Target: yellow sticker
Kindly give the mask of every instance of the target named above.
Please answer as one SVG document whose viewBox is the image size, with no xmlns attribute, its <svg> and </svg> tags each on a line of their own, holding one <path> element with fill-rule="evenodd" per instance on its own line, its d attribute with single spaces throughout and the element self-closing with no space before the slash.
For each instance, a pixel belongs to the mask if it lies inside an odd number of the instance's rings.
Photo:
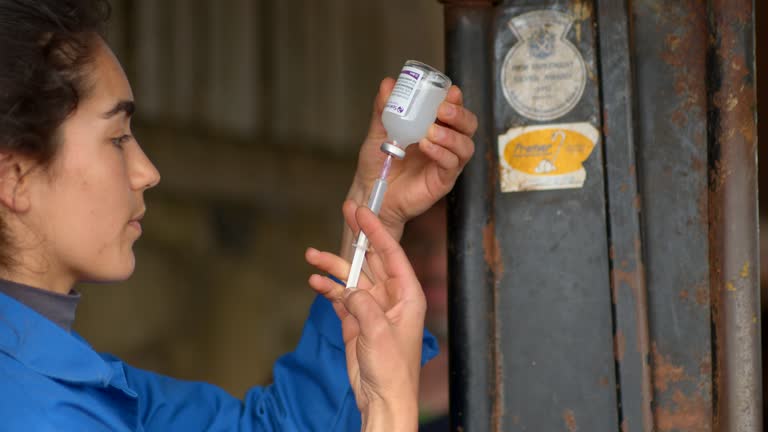
<svg viewBox="0 0 768 432">
<path fill-rule="evenodd" d="M 587 175 L 583 165 L 592 152 L 599 139 L 599 134 L 596 128 L 588 123 L 569 123 L 567 124 L 541 125 L 513 128 L 498 137 L 498 146 L 500 167 L 501 191 L 506 192 L 576 188 L 582 187 Z"/>
</svg>

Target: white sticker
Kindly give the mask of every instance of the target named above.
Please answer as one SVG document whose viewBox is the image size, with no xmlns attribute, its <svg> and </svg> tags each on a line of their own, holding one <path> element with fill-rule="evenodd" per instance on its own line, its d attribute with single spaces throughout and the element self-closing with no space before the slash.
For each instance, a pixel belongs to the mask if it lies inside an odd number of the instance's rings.
<svg viewBox="0 0 768 432">
<path fill-rule="evenodd" d="M 541 10 L 527 13 L 513 18 L 509 21 L 508 26 L 518 39 L 516 43 L 506 54 L 501 69 L 501 80 L 504 96 L 513 109 L 527 118 L 540 121 L 546 121 L 558 118 L 571 111 L 582 98 L 587 79 L 586 68 L 582 55 L 566 36 L 573 23 L 573 18 L 569 15 L 558 11 L 548 10 Z"/>
<path fill-rule="evenodd" d="M 589 123 L 565 123 L 512 128 L 498 137 L 498 145 L 501 192 L 582 188 L 586 177 L 586 172 L 583 165 L 593 151 L 599 139 L 599 133 L 595 127 Z"/>
<path fill-rule="evenodd" d="M 407 66 L 402 69 L 395 85 L 385 107 L 385 111 L 387 111 L 402 117 L 407 113 L 414 96 L 416 89 L 424 74 L 424 72 L 416 68 Z"/>
</svg>

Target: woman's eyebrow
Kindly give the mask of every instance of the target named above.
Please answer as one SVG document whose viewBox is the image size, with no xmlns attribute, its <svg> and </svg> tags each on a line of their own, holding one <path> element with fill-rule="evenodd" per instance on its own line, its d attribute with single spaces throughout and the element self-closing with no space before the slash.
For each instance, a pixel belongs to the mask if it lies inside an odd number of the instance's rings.
<svg viewBox="0 0 768 432">
<path fill-rule="evenodd" d="M 114 107 L 103 115 L 104 119 L 108 119 L 122 112 L 126 113 L 126 117 L 131 117 L 135 111 L 135 102 L 128 100 L 122 100 L 117 103 Z"/>
</svg>

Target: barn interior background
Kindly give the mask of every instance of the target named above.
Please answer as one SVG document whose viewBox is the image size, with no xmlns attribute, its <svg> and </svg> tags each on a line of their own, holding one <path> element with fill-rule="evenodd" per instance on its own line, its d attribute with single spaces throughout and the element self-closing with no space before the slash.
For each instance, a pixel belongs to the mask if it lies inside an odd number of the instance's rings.
<svg viewBox="0 0 768 432">
<path fill-rule="evenodd" d="M 437 1 L 273 0 L 114 0 L 109 38 L 130 79 L 139 109 L 133 123 L 136 136 L 163 176 L 160 185 L 146 194 L 148 208 L 143 236 L 136 245 L 137 269 L 131 280 L 117 285 L 81 287 L 84 293 L 76 327 L 97 349 L 112 352 L 133 364 L 182 378 L 213 382 L 240 397 L 250 385 L 268 383 L 273 362 L 297 343 L 313 294 L 306 281 L 312 270 L 302 259 L 307 246 L 337 251 L 342 225 L 340 207 L 352 179 L 358 150 L 367 130 L 373 98 L 383 77 L 396 75 L 405 60 L 413 57 L 442 68 L 443 59 L 442 7 Z"/>
</svg>

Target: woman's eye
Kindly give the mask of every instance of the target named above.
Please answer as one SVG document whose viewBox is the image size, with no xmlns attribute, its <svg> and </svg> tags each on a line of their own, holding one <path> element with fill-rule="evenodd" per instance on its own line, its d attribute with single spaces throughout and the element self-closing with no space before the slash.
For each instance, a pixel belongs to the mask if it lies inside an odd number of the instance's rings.
<svg viewBox="0 0 768 432">
<path fill-rule="evenodd" d="M 114 145 L 119 148 L 123 148 L 124 143 L 131 139 L 131 136 L 126 134 L 126 135 L 111 139 L 113 145 Z"/>
</svg>

